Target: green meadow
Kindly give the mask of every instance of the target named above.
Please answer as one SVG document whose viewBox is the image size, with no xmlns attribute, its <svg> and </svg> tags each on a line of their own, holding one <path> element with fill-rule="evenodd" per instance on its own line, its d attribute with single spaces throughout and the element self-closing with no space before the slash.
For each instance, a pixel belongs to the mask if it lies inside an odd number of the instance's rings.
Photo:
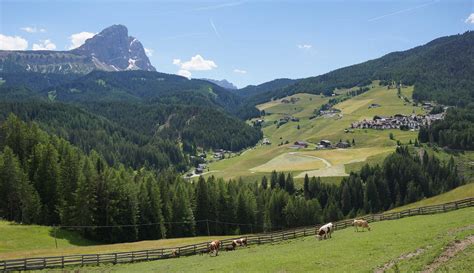
<svg viewBox="0 0 474 273">
<path fill-rule="evenodd" d="M 366 163 L 376 164 L 382 162 L 385 157 L 395 149 L 398 141 L 405 143 L 416 140 L 417 132 L 394 130 L 354 130 L 344 131 L 354 122 L 372 118 L 376 115 L 383 116 L 390 116 L 396 114 L 424 113 L 423 109 L 398 97 L 396 89 L 388 89 L 374 82 L 370 90 L 360 95 L 351 98 L 335 105 L 334 108 L 341 110 L 341 116 L 309 118 L 314 115 L 314 110 L 327 103 L 330 98 L 317 95 L 302 93 L 283 98 L 291 102 L 285 104 L 282 99 L 270 101 L 257 106 L 261 110 L 265 110 L 266 114 L 264 118 L 265 122 L 262 129 L 265 137 L 271 141 L 271 145 L 258 145 L 247 150 L 235 157 L 213 162 L 209 166 L 211 172 L 207 174 L 226 179 L 236 179 L 240 177 L 244 180 L 253 181 L 258 179 L 274 170 L 279 171 L 291 172 L 298 181 L 306 175 L 323 177 L 323 181 L 338 182 L 344 176 Z M 336 144 L 340 140 L 354 141 L 355 145 L 348 149 L 316 150 L 314 145 L 324 138 Z M 277 121 L 286 115 L 298 118 L 298 122 L 290 121 L 277 127 Z M 295 141 L 305 141 L 311 143 L 307 149 L 294 149 L 292 146 Z M 402 96 L 411 98 L 414 88 L 410 86 L 401 89 Z M 337 94 L 345 94 L 348 90 L 337 90 Z M 368 108 L 372 104 L 380 104 L 378 108 Z M 394 138 L 390 139 L 389 134 L 393 134 Z"/>
<path fill-rule="evenodd" d="M 200 256 L 181 257 L 181 258 L 131 264 L 109 265 L 94 267 L 74 268 L 74 272 L 87 272 L 91 271 L 114 272 L 189 272 L 190 268 L 195 272 L 369 272 L 403 255 L 422 249 L 421 253 L 411 258 L 399 260 L 389 271 L 411 272 L 421 270 L 441 253 L 444 247 L 454 240 L 460 240 L 474 233 L 472 225 L 474 217 L 474 208 L 467 208 L 461 210 L 433 215 L 410 217 L 396 220 L 371 223 L 372 231 L 356 232 L 351 228 L 334 231 L 332 239 L 319 241 L 313 236 L 265 245 L 254 245 L 231 252 L 220 252 L 218 257 Z M 464 255 L 468 255 L 471 259 L 453 260 L 452 265 L 446 264 L 454 268 L 472 268 L 472 247 Z"/>
</svg>

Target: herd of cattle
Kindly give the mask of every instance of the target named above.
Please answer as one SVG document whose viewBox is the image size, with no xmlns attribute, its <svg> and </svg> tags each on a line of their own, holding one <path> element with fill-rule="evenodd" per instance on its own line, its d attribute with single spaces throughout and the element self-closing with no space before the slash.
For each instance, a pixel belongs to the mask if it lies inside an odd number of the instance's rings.
<svg viewBox="0 0 474 273">
<path fill-rule="evenodd" d="M 327 223 L 319 228 L 316 232 L 316 237 L 320 240 L 331 238 L 331 235 L 336 227 L 331 223 Z M 213 255 L 217 256 L 221 246 L 221 242 L 219 240 L 215 240 L 210 242 L 208 248 L 201 251 L 200 255 L 207 253 L 210 255 L 215 254 Z M 247 238 L 239 238 L 241 239 L 236 239 L 232 241 L 230 245 L 227 246 L 223 249 L 226 251 L 232 251 L 236 249 L 236 247 L 247 246 Z M 358 232 L 359 228 L 366 229 L 370 231 L 371 229 L 367 221 L 360 219 L 355 219 L 353 222 L 354 229 Z M 179 253 L 175 250 L 171 256 L 179 257 Z"/>
</svg>

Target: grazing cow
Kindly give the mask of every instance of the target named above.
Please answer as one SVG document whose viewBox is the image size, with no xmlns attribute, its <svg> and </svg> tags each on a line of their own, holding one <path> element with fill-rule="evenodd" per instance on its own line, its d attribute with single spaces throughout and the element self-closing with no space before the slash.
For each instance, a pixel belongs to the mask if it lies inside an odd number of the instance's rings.
<svg viewBox="0 0 474 273">
<path fill-rule="evenodd" d="M 334 225 L 332 223 L 328 223 L 319 228 L 319 229 L 316 236 L 317 236 L 319 240 L 330 238 L 331 238 L 331 235 L 334 229 Z"/>
<path fill-rule="evenodd" d="M 239 238 L 241 239 L 237 239 L 232 241 L 232 246 L 233 244 L 234 248 L 237 246 L 247 246 L 247 238 Z"/>
<path fill-rule="evenodd" d="M 354 225 L 355 231 L 359 232 L 358 231 L 358 227 L 361 227 L 363 231 L 365 227 L 366 228 L 370 231 L 371 229 L 367 221 L 362 219 L 355 219 L 353 222 L 353 227 Z"/>
<path fill-rule="evenodd" d="M 178 258 L 180 255 L 179 251 L 177 249 L 173 249 L 171 253 L 171 257 L 174 258 Z"/>
<path fill-rule="evenodd" d="M 212 241 L 209 245 L 209 252 L 210 256 L 214 251 L 216 257 L 217 255 L 218 257 L 218 253 L 220 246 L 220 242 L 219 240 L 216 240 Z"/>
<path fill-rule="evenodd" d="M 234 244 L 230 245 L 229 245 L 225 247 L 225 251 L 231 251 L 235 250 L 235 248 Z"/>
</svg>

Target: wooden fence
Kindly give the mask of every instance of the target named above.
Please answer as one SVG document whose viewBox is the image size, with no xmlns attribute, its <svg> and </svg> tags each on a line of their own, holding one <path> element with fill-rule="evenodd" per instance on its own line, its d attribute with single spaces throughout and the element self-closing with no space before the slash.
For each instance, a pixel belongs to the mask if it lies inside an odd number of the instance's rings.
<svg viewBox="0 0 474 273">
<path fill-rule="evenodd" d="M 67 266 L 73 266 L 96 265 L 107 263 L 117 264 L 144 261 L 148 261 L 200 254 L 204 253 L 208 249 L 209 241 L 204 243 L 170 248 L 153 249 L 136 251 L 98 254 L 89 254 L 30 258 L 6 260 L 0 261 L 0 270 L 6 271 L 37 270 L 51 268 L 63 268 Z M 474 206 L 474 197 L 470 198 L 448 203 L 405 210 L 398 212 L 367 215 L 358 219 L 364 219 L 370 222 L 398 219 L 410 216 L 441 213 L 468 207 Z M 237 238 L 246 237 L 249 245 L 255 245 L 278 242 L 284 240 L 315 235 L 315 231 L 320 226 L 312 227 L 304 227 L 275 232 L 252 235 L 241 236 Z M 334 223 L 336 230 L 346 228 L 352 226 L 352 219 L 339 221 Z M 221 251 L 225 246 L 230 245 L 233 239 L 220 240 L 222 244 Z"/>
</svg>

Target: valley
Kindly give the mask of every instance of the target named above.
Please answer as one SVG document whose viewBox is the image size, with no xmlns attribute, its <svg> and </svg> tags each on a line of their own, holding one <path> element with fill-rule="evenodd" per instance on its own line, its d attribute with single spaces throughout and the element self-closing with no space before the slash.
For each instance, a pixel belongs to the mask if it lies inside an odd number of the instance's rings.
<svg viewBox="0 0 474 273">
<path fill-rule="evenodd" d="M 265 115 L 260 118 L 253 118 L 251 123 L 259 119 L 263 120 L 262 130 L 264 137 L 271 141 L 270 145 L 260 143 L 256 146 L 245 151 L 241 155 L 211 163 L 208 168 L 215 173 L 208 174 L 226 179 L 242 177 L 250 181 L 270 174 L 272 170 L 291 172 L 296 179 L 302 179 L 306 175 L 319 177 L 340 177 L 347 176 L 349 172 L 368 162 L 373 164 L 382 162 L 385 156 L 394 151 L 397 145 L 397 140 L 404 144 L 413 143 L 417 137 L 417 131 L 358 129 L 350 130 L 351 123 L 367 119 L 371 119 L 375 116 L 392 116 L 396 114 L 423 114 L 427 112 L 420 106 L 414 106 L 400 98 L 397 93 L 397 89 L 389 89 L 385 86 L 380 86 L 378 82 L 373 82 L 369 91 L 336 104 L 333 107 L 342 111 L 340 115 L 311 118 L 319 107 L 328 102 L 331 97 L 301 93 L 261 104 L 256 107 L 261 111 L 265 111 Z M 328 140 L 335 144 L 342 140 L 350 143 L 354 140 L 355 145 L 346 149 L 328 149 L 316 150 L 316 145 L 322 140 Z M 402 97 L 412 98 L 413 86 L 401 88 Z M 285 116 L 297 117 L 297 122 L 291 120 L 280 126 L 276 123 Z M 309 143 L 307 148 L 294 148 L 295 141 L 304 141 Z M 341 96 L 349 90 L 340 90 L 335 92 Z M 369 108 L 371 104 L 377 104 L 381 107 Z M 390 133 L 394 135 L 394 140 L 389 138 Z"/>
<path fill-rule="evenodd" d="M 445 13 L 449 8 L 412 17 L 432 19 L 413 23 L 401 14 L 421 8 L 436 8 L 447 3 L 436 1 L 417 7 L 391 11 L 398 3 L 383 4 L 388 15 L 378 15 L 380 3 L 370 3 L 378 10 L 356 7 L 347 9 L 353 28 L 340 29 L 345 19 L 328 25 L 338 14 L 318 23 L 319 1 L 276 2 L 269 5 L 250 1 L 213 3 L 138 3 L 123 9 L 123 14 L 112 12 L 125 4 L 105 5 L 101 3 L 74 2 L 81 8 L 69 9 L 69 4 L 61 3 L 66 19 L 61 12 L 52 15 L 61 1 L 42 1 L 41 7 L 31 2 L 26 10 L 9 1 L 0 5 L 8 22 L 0 32 L 0 269 L 47 269 L 61 266 L 67 271 L 257 272 L 331 272 L 352 271 L 397 272 L 446 269 L 461 271 L 472 268 L 474 173 L 474 59 L 474 13 L 461 21 L 463 6 L 439 20 L 427 15 Z M 449 18 L 458 18 L 442 28 L 444 37 L 431 25 Z M 50 14 L 47 26 L 34 25 L 28 20 Z M 372 231 L 356 232 L 351 226 L 359 223 Z M 109 23 L 117 18 L 129 23 L 130 31 L 125 25 Z M 340 6 L 322 10 L 328 14 L 346 8 Z M 386 27 L 382 22 L 397 17 L 397 23 Z M 208 253 L 220 249 L 219 257 L 208 257 Z M 394 30 L 409 21 L 408 27 Z"/>
</svg>

